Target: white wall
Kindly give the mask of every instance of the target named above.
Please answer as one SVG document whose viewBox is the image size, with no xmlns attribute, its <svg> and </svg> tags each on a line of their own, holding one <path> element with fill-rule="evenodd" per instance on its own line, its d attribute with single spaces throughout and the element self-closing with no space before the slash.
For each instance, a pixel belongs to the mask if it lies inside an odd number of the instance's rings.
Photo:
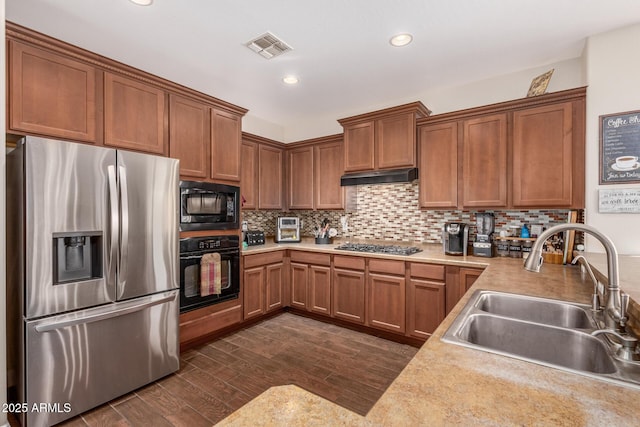
<svg viewBox="0 0 640 427">
<path fill-rule="evenodd" d="M 6 273 L 5 232 L 5 159 L 4 151 L 6 128 L 5 97 L 5 44 L 4 41 L 0 46 L 0 98 L 2 101 L 0 104 L 0 142 L 2 149 L 0 157 L 0 243 L 0 285 L 0 404 L 7 402 L 7 397 L 6 390 L 7 386 L 6 367 Z M 0 30 L 1 34 L 5 35 L 5 0 L 0 0 Z M 8 425 L 6 413 L 0 411 L 0 425 Z"/>
<path fill-rule="evenodd" d="M 599 214 L 598 209 L 598 189 L 629 188 L 639 189 L 640 185 L 599 185 L 599 116 L 603 115 L 640 109 L 640 24 L 589 37 L 583 57 L 588 85 L 587 97 L 586 138 L 586 223 L 595 227 L 610 237 L 621 254 L 629 254 L 640 255 L 640 214 Z M 586 237 L 587 251 L 602 252 L 603 248 L 595 239 Z"/>
</svg>

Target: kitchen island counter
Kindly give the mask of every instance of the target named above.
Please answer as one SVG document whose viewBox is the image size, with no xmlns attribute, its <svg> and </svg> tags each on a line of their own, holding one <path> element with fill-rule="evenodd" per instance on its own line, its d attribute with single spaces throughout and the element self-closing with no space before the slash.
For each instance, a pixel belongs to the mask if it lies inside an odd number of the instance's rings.
<svg viewBox="0 0 640 427">
<path fill-rule="evenodd" d="M 294 386 L 283 386 L 270 389 L 222 421 L 219 425 L 388 425 L 392 426 L 429 425 L 596 425 L 636 426 L 640 417 L 640 388 L 625 387 L 535 364 L 442 342 L 440 338 L 459 313 L 475 290 L 487 289 L 589 303 L 592 287 L 587 277 L 582 275 L 579 268 L 545 264 L 539 274 L 523 271 L 522 260 L 503 258 L 451 257 L 443 255 L 440 245 L 421 245 L 423 252 L 407 257 L 391 255 L 351 253 L 355 255 L 382 257 L 487 268 L 367 415 L 363 417 Z M 633 311 L 637 309 L 638 284 L 634 288 L 636 274 L 640 268 L 640 258 L 622 256 L 620 271 L 622 288 L 632 296 Z M 303 244 L 267 245 L 256 250 L 249 248 L 245 253 L 283 249 L 314 250 L 347 253 L 336 249 L 334 245 Z M 600 254 L 587 254 L 587 259 L 594 259 L 595 268 L 602 269 Z"/>
</svg>

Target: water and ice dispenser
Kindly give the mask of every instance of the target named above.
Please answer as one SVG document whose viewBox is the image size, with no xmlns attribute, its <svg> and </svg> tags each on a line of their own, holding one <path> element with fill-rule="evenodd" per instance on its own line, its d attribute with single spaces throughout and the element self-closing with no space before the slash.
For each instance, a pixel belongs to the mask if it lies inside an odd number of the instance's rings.
<svg viewBox="0 0 640 427">
<path fill-rule="evenodd" d="M 55 285 L 60 284 L 83 281 L 102 277 L 102 232 L 74 232 L 72 233 L 54 233 L 53 238 L 53 279 Z"/>
</svg>

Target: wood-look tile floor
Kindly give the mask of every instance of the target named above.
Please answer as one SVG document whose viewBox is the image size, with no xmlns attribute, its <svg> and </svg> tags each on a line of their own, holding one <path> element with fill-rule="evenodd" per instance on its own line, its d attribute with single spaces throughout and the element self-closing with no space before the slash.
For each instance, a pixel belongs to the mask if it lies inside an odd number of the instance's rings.
<svg viewBox="0 0 640 427">
<path fill-rule="evenodd" d="M 61 424 L 68 426 L 209 426 L 216 423 L 272 386 L 290 384 L 296 385 L 362 415 L 366 414 L 419 349 L 289 313 L 284 313 L 227 336 L 181 354 L 181 368 L 178 372 Z"/>
</svg>

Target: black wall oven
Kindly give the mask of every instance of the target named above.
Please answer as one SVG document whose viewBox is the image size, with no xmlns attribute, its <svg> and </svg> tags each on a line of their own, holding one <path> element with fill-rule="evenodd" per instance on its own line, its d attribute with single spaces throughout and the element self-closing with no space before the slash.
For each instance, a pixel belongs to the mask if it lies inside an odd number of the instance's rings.
<svg viewBox="0 0 640 427">
<path fill-rule="evenodd" d="M 200 237 L 180 239 L 180 313 L 185 312 L 238 297 L 240 288 L 240 245 L 238 236 L 232 235 L 230 236 Z M 208 254 L 219 254 L 219 263 L 215 270 L 219 277 L 219 293 L 211 293 L 207 287 L 208 283 L 201 273 L 202 259 Z"/>
<path fill-rule="evenodd" d="M 240 204 L 240 187 L 221 184 L 195 181 L 180 181 L 180 231 L 239 229 Z"/>
</svg>

